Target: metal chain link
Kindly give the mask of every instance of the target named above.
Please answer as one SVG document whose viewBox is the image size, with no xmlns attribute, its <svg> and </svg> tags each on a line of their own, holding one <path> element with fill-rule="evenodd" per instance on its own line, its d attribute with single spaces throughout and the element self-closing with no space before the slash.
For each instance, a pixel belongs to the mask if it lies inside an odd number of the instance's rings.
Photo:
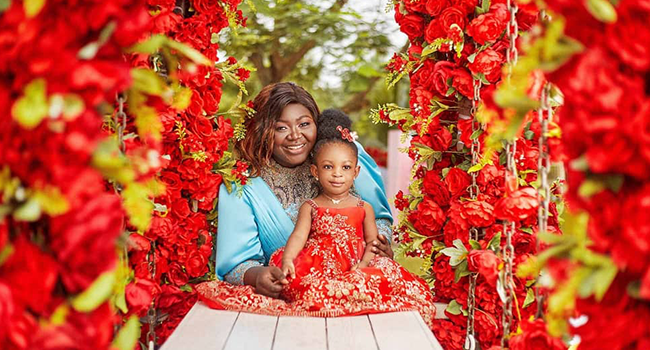
<svg viewBox="0 0 650 350">
<path fill-rule="evenodd" d="M 148 350 L 154 350 L 156 343 L 156 337 L 155 328 L 157 321 L 157 311 L 155 307 L 155 299 L 152 299 L 151 303 L 148 310 L 147 317 L 148 329 L 147 336 Z M 156 245 L 155 241 L 151 241 L 149 254 L 147 255 L 148 269 L 151 275 L 153 281 L 155 281 L 156 271 L 156 264 L 155 257 Z"/>
<path fill-rule="evenodd" d="M 122 94 L 118 94 L 116 98 L 118 103 L 118 110 L 114 117 L 115 132 L 116 132 L 118 140 L 118 145 L 123 154 L 125 151 L 124 134 L 125 128 L 126 130 L 127 116 L 124 110 L 124 105 L 126 101 L 126 97 Z"/>
<path fill-rule="evenodd" d="M 538 110 L 538 119 L 540 126 L 538 168 L 538 176 L 540 184 L 538 192 L 539 207 L 538 208 L 538 234 L 536 238 L 536 251 L 538 254 L 540 249 L 539 234 L 547 232 L 548 228 L 549 207 L 551 196 L 551 191 L 548 179 L 551 167 L 550 156 L 550 151 L 548 143 L 548 125 L 552 118 L 552 110 L 549 102 L 551 86 L 548 82 L 543 87 L 540 99 L 540 107 Z M 537 309 L 536 318 L 543 318 L 543 302 L 538 283 L 535 288 L 535 298 L 537 302 Z"/>
<path fill-rule="evenodd" d="M 503 228 L 506 239 L 506 244 L 503 249 L 502 256 L 504 263 L 503 279 L 502 284 L 504 295 L 502 320 L 503 332 L 501 342 L 501 347 L 506 349 L 506 343 L 510 336 L 513 319 L 512 307 L 514 290 L 513 271 L 513 261 L 515 253 L 512 243 L 512 237 L 515 231 L 515 222 L 504 221 Z M 513 0 L 507 0 L 507 6 L 510 16 L 507 32 L 509 40 L 509 47 L 507 53 L 507 79 L 509 80 L 512 74 L 514 65 L 518 62 L 518 54 L 516 46 L 516 42 L 518 35 L 518 27 L 516 16 L 518 9 Z M 518 187 L 518 177 L 515 158 L 517 140 L 516 139 L 506 143 L 506 164 L 505 183 L 508 190 Z"/>
<path fill-rule="evenodd" d="M 464 347 L 465 350 L 473 350 L 477 348 L 474 323 L 475 323 L 475 306 L 476 300 L 475 296 L 476 284 L 478 273 L 473 273 L 469 275 L 469 286 L 467 306 L 468 310 L 467 331 Z M 480 90 L 482 85 L 479 79 L 473 78 L 474 96 L 472 100 L 472 107 L 470 112 L 472 131 L 472 137 L 482 127 L 476 117 L 476 113 L 480 103 Z M 470 148 L 472 159 L 471 161 L 472 167 L 480 162 L 481 145 L 478 137 L 473 137 L 472 143 Z M 469 195 L 472 200 L 476 200 L 480 192 L 477 182 L 478 172 L 472 172 L 471 176 L 472 180 L 472 184 L 468 188 Z M 479 241 L 479 230 L 475 227 L 471 227 L 469 231 L 469 240 Z"/>
</svg>

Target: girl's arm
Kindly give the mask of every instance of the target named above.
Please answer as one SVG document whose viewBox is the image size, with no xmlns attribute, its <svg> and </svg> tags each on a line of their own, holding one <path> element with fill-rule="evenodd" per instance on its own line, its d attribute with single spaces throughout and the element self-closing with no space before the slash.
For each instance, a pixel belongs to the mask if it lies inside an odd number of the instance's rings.
<svg viewBox="0 0 650 350">
<path fill-rule="evenodd" d="M 360 263 L 358 267 L 367 267 L 370 262 L 375 256 L 376 254 L 372 252 L 372 248 L 378 239 L 378 231 L 375 219 L 374 211 L 372 206 L 368 203 L 364 201 L 364 208 L 366 213 L 363 224 L 364 230 L 364 240 L 366 243 L 366 248 Z"/>
<path fill-rule="evenodd" d="M 311 214 L 312 208 L 308 203 L 305 203 L 300 207 L 295 227 L 288 240 L 283 253 L 282 260 L 282 270 L 285 274 L 289 271 L 294 278 L 295 276 L 295 272 L 293 266 L 293 261 L 301 250 L 303 249 L 309 235 L 312 218 Z"/>
</svg>

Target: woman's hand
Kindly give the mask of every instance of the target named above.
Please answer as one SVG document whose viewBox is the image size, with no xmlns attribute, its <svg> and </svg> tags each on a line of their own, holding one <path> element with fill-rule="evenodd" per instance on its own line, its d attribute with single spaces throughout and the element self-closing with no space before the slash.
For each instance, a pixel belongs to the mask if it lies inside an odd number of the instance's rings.
<svg viewBox="0 0 650 350">
<path fill-rule="evenodd" d="M 386 237 L 380 234 L 377 236 L 377 240 L 373 241 L 373 246 L 372 250 L 374 253 L 379 255 L 383 257 L 387 257 L 391 259 L 393 259 L 393 252 L 391 246 Z"/>
<path fill-rule="evenodd" d="M 248 270 L 245 275 L 245 284 L 254 285 L 256 293 L 275 298 L 279 298 L 280 293 L 284 285 L 289 283 L 285 276 L 279 268 L 275 266 L 261 266 L 259 267 L 254 267 Z"/>
</svg>

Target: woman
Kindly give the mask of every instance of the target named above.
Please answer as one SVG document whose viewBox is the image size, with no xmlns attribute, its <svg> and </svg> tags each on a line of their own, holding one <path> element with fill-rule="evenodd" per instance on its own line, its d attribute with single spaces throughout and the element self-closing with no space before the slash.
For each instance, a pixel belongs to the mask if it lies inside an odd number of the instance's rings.
<svg viewBox="0 0 650 350">
<path fill-rule="evenodd" d="M 240 196 L 236 190 L 228 194 L 223 185 L 220 192 L 218 209 L 219 217 L 217 241 L 216 272 L 218 278 L 239 285 L 252 285 L 257 293 L 277 298 L 284 284 L 289 283 L 279 268 L 266 266 L 272 253 L 285 245 L 294 227 L 299 207 L 305 200 L 312 198 L 318 193 L 317 184 L 310 175 L 308 158 L 316 139 L 316 121 L 320 114 L 318 107 L 311 95 L 302 88 L 292 83 L 283 82 L 266 86 L 254 100 L 253 107 L 256 113 L 244 123 L 247 131 L 245 138 L 236 144 L 236 149 L 240 156 L 250 164 L 251 177 Z M 390 243 L 392 218 L 378 168 L 370 156 L 357 144 L 359 151 L 360 174 L 355 182 L 355 190 L 362 198 L 373 206 L 380 234 L 376 246 L 375 253 L 393 258 Z"/>
</svg>

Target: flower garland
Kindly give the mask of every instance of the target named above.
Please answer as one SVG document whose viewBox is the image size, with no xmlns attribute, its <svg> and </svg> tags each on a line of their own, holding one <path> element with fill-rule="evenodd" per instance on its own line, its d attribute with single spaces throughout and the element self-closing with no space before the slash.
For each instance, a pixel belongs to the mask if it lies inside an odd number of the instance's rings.
<svg viewBox="0 0 650 350">
<path fill-rule="evenodd" d="M 546 30 L 547 34 L 539 40 L 546 49 L 542 57 L 562 57 L 546 67 L 555 68 L 548 78 L 563 91 L 565 102 L 559 111 L 563 142 L 567 157 L 565 162 L 568 184 L 567 201 L 572 213 L 567 219 L 565 235 L 561 237 L 544 237 L 550 246 L 531 267 L 533 271 L 544 267 L 551 277 L 548 314 L 549 330 L 556 335 L 569 333 L 580 337 L 579 349 L 642 349 L 650 346 L 650 329 L 644 321 L 650 314 L 650 205 L 648 127 L 650 116 L 650 44 L 649 39 L 650 2 L 641 0 L 567 2 L 547 0 L 547 5 L 554 19 Z M 583 316 L 582 324 L 569 325 L 566 319 L 576 315 Z M 549 56 L 551 46 L 557 51 Z M 577 49 L 567 50 L 571 45 Z"/>
<path fill-rule="evenodd" d="M 151 24 L 142 1 L 113 0 L 100 2 L 32 1 L 5 1 L 0 11 L 0 49 L 3 53 L 0 72 L 0 181 L 0 349 L 96 348 L 133 348 L 140 327 L 137 318 L 130 318 L 113 341 L 116 319 L 111 304 L 119 305 L 124 292 L 116 244 L 123 231 L 126 213 L 132 225 L 145 229 L 148 224 L 148 215 L 138 208 L 146 208 L 150 197 L 156 194 L 155 183 L 151 181 L 150 170 L 157 167 L 156 149 L 140 148 L 139 153 L 126 156 L 120 154 L 117 140 L 104 131 L 116 126 L 101 116 L 112 112 L 117 93 L 126 91 L 135 96 L 155 96 L 160 92 L 138 82 L 148 72 L 144 69 L 133 69 L 123 58 L 128 49 L 149 32 Z M 144 101 L 132 101 L 130 108 L 142 123 L 141 113 L 151 107 Z M 169 87 L 163 82 L 154 80 L 161 92 Z M 106 180 L 123 190 L 122 198 Z"/>
<path fill-rule="evenodd" d="M 165 186 L 165 192 L 155 199 L 155 209 L 151 227 L 143 233 L 132 232 L 129 263 L 135 274 L 126 289 L 129 313 L 134 313 L 141 317 L 147 316 L 143 329 L 143 340 L 163 343 L 197 300 L 191 284 L 214 277 L 212 258 L 216 220 L 216 202 L 220 184 L 235 182 L 242 185 L 246 183 L 247 164 L 234 160 L 228 150 L 234 131 L 230 121 L 217 113 L 222 92 L 221 85 L 227 78 L 245 91 L 243 83 L 250 73 L 233 58 L 216 65 L 218 44 L 213 41 L 219 32 L 230 24 L 245 25 L 245 20 L 237 9 L 240 0 L 215 1 L 195 0 L 185 8 L 176 7 L 176 1 L 148 0 L 147 4 L 153 17 L 154 31 L 179 42 L 184 43 L 206 57 L 211 64 L 197 66 L 190 62 L 180 61 L 180 71 L 170 71 L 176 64 L 169 62 L 165 52 L 154 54 L 153 64 L 160 74 L 177 75 L 180 81 L 179 89 L 184 92 L 186 109 L 169 108 L 161 112 L 161 138 L 160 151 L 163 160 L 157 177 Z M 138 147 L 137 143 L 127 143 L 127 153 Z"/>
<path fill-rule="evenodd" d="M 496 86 L 505 85 L 502 74 L 510 45 L 507 31 L 511 14 L 506 1 L 424 0 L 395 1 L 395 18 L 401 29 L 409 38 L 411 44 L 407 55 L 395 55 L 388 65 L 390 85 L 407 73 L 411 78 L 410 110 L 391 105 L 381 106 L 371 114 L 375 120 L 395 124 L 407 134 L 413 134 L 409 154 L 415 161 L 409 194 L 397 193 L 396 206 L 400 211 L 396 240 L 401 244 L 396 255 L 431 283 L 437 300 L 450 304 L 445 312 L 450 320 L 440 320 L 433 326 L 436 336 L 445 349 L 462 349 L 466 336 L 468 305 L 469 276 L 476 272 L 474 327 L 481 348 L 498 347 L 502 336 L 502 302 L 507 292 L 503 278 L 503 265 L 500 254 L 505 248 L 504 221 L 516 223 L 512 238 L 515 268 L 536 253 L 538 197 L 534 184 L 537 178 L 540 126 L 534 113 L 520 113 L 516 109 L 500 107 L 512 99 L 498 93 Z M 535 315 L 537 308 L 533 286 L 536 278 L 514 276 L 513 281 L 513 323 L 510 329 L 515 335 L 521 322 Z M 538 11 L 534 4 L 521 5 L 517 18 L 520 30 L 528 30 L 537 21 Z M 538 100 L 543 86 L 543 76 L 527 76 L 523 100 Z M 514 155 L 518 176 L 507 181 L 505 140 L 515 140 Z M 558 214 L 555 203 L 551 203 L 548 230 L 559 233 Z M 477 162 L 472 162 L 470 145 L 477 140 L 482 151 Z M 470 101 L 476 97 L 483 102 L 477 109 L 470 111 Z M 470 228 L 479 229 L 478 239 L 469 239 Z M 483 128 L 477 128 L 472 116 L 482 123 Z M 509 125 L 522 125 L 513 130 Z M 476 175 L 473 185 L 472 173 Z"/>
</svg>

